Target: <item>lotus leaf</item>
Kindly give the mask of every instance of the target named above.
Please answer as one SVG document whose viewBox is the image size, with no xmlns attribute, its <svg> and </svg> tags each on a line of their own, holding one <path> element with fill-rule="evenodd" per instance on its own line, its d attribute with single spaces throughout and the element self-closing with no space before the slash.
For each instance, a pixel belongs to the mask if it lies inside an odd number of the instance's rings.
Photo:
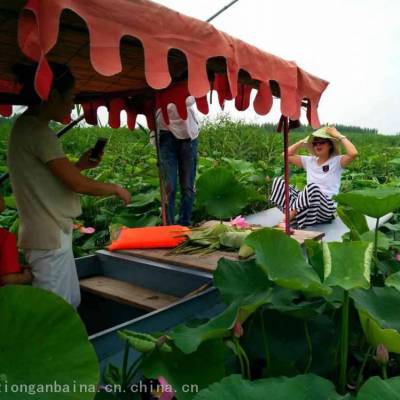
<svg viewBox="0 0 400 400">
<path fill-rule="evenodd" d="M 398 291 L 390 287 L 374 287 L 368 290 L 357 289 L 350 292 L 350 296 L 353 298 L 356 307 L 359 312 L 360 318 L 364 332 L 368 340 L 372 345 L 376 346 L 380 343 L 383 343 L 389 351 L 400 353 L 400 319 L 399 321 L 400 297 Z"/>
<path fill-rule="evenodd" d="M 349 206 L 360 213 L 375 218 L 380 218 L 400 207 L 400 191 L 396 188 L 378 188 L 376 189 L 368 189 L 352 191 L 335 196 L 334 198 L 339 204 Z"/>
<path fill-rule="evenodd" d="M 338 400 L 343 398 L 336 393 L 334 385 L 329 381 L 316 375 L 309 374 L 307 375 L 299 375 L 293 378 L 282 377 L 257 380 L 252 382 L 245 380 L 240 375 L 232 375 L 225 378 L 221 381 L 198 393 L 194 400 L 258 400 L 263 399 L 286 400 Z"/>
<path fill-rule="evenodd" d="M 48 291 L 26 286 L 8 286 L 0 289 L 0 313 L 1 317 L 0 332 L 0 377 L 10 385 L 32 385 L 37 390 L 45 385 L 55 386 L 55 382 L 65 389 L 56 395 L 57 399 L 63 400 L 82 399 L 92 399 L 95 395 L 95 390 L 99 380 L 99 366 L 95 352 L 88 338 L 85 327 L 73 307 L 58 296 Z M 27 393 L 2 393 L 0 397 L 4 400 L 20 398 L 39 398 L 43 400 L 53 400 L 55 395 L 51 390 L 32 396 Z M 80 385 L 85 387 L 87 391 L 75 392 Z"/>
<path fill-rule="evenodd" d="M 330 288 L 322 284 L 320 278 L 311 265 L 307 263 L 303 255 L 302 250 L 297 241 L 287 236 L 284 232 L 274 229 L 265 228 L 252 233 L 246 238 L 245 243 L 254 248 L 256 253 L 256 261 L 263 269 L 267 274 L 269 279 L 278 285 L 290 289 L 303 291 L 311 295 L 327 295 L 332 292 Z"/>
<path fill-rule="evenodd" d="M 323 243 L 324 271 L 324 284 L 331 286 L 339 286 L 346 290 L 357 288 L 369 288 L 370 282 L 370 272 L 372 259 L 373 243 L 357 242 L 345 242 L 341 243 L 337 242 Z"/>
<path fill-rule="evenodd" d="M 208 214 L 221 219 L 233 217 L 239 213 L 247 204 L 247 195 L 245 186 L 238 182 L 233 173 L 227 168 L 220 167 L 211 169 L 203 173 L 197 182 L 197 200 L 200 205 L 204 206 Z"/>
</svg>

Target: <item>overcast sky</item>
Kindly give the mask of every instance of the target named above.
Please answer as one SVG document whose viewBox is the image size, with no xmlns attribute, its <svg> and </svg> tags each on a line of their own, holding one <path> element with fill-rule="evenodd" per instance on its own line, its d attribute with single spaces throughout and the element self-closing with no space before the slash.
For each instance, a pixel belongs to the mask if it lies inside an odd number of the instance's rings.
<svg viewBox="0 0 400 400">
<path fill-rule="evenodd" d="M 293 60 L 305 70 L 330 82 L 320 102 L 319 111 L 321 122 L 338 123 L 373 128 L 387 134 L 400 133 L 400 0 L 279 0 L 240 0 L 212 22 L 217 28 L 260 48 L 288 60 Z M 157 2 L 185 14 L 204 20 L 230 2 L 230 0 L 157 0 Z M 235 117 L 243 116 L 247 119 L 259 121 L 277 121 L 280 106 L 276 103 L 270 115 L 263 117 L 256 117 L 254 111 L 249 110 L 244 113 L 235 113 Z"/>
</svg>

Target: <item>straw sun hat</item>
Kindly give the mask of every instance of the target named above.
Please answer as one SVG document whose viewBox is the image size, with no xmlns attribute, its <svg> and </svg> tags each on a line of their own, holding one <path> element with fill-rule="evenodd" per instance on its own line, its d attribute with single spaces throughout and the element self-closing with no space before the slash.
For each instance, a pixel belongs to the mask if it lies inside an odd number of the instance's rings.
<svg viewBox="0 0 400 400">
<path fill-rule="evenodd" d="M 315 155 L 314 150 L 312 143 L 315 137 L 316 138 L 326 139 L 330 140 L 333 145 L 334 151 L 333 150 L 333 155 L 338 155 L 340 154 L 339 147 L 339 143 L 338 139 L 334 138 L 327 133 L 326 130 L 329 127 L 323 127 L 313 132 L 308 136 L 304 139 L 305 146 L 308 152 L 314 155 Z"/>
</svg>

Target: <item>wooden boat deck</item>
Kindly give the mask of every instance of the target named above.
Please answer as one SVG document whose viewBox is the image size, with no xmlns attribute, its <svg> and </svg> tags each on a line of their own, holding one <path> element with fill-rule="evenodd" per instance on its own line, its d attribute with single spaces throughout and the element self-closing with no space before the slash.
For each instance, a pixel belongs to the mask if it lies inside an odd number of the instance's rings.
<svg viewBox="0 0 400 400">
<path fill-rule="evenodd" d="M 169 254 L 170 249 L 135 249 L 133 250 L 119 250 L 118 253 L 150 260 L 174 265 L 186 268 L 198 270 L 212 273 L 217 268 L 219 259 L 223 257 L 235 261 L 239 260 L 237 252 L 220 251 L 216 251 L 210 254 L 205 255 L 175 254 Z M 292 237 L 302 245 L 306 239 L 320 240 L 325 235 L 321 232 L 318 232 L 295 230 Z"/>
<path fill-rule="evenodd" d="M 178 301 L 178 297 L 155 291 L 135 285 L 131 283 L 103 276 L 96 276 L 80 280 L 80 286 L 82 290 L 125 304 L 148 311 L 154 311 L 165 307 Z"/>
</svg>

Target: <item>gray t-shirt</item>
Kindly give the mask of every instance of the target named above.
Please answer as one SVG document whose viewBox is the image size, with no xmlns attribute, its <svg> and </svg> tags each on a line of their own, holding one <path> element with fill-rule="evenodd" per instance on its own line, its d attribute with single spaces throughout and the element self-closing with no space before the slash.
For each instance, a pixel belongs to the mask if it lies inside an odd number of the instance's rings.
<svg viewBox="0 0 400 400">
<path fill-rule="evenodd" d="M 46 164 L 52 160 L 65 157 L 61 144 L 52 130 L 35 116 L 23 115 L 16 120 L 10 135 L 8 149 L 8 164 L 12 186 L 20 218 L 18 244 L 21 248 L 41 250 L 56 249 L 60 247 L 60 230 L 68 233 L 72 228 L 72 220 L 81 214 L 79 195 L 70 190 L 63 182 L 53 175 Z"/>
</svg>

